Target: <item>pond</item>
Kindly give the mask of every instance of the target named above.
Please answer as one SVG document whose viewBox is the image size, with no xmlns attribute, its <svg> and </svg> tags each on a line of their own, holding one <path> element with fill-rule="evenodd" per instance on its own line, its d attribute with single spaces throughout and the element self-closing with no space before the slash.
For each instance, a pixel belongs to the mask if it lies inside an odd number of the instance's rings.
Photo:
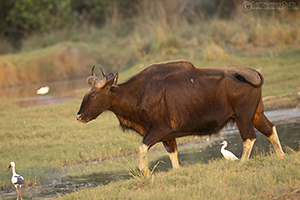
<svg viewBox="0 0 300 200">
<path fill-rule="evenodd" d="M 67 81 L 52 82 L 41 84 L 26 84 L 19 86 L 4 88 L 0 88 L 0 98 L 19 98 L 22 99 L 16 103 L 21 107 L 29 107 L 47 105 L 52 104 L 56 104 L 68 101 L 71 101 L 75 99 L 74 91 L 81 89 L 87 89 L 88 86 L 85 79 L 80 78 L 82 79 L 66 80 Z M 39 88 L 47 85 L 50 89 L 48 93 L 44 95 L 39 95 L 36 93 Z"/>
<path fill-rule="evenodd" d="M 112 181 L 131 178 L 127 169 L 122 171 L 113 171 L 110 173 L 96 173 L 90 172 L 81 176 L 70 176 L 57 178 L 50 184 L 32 188 L 22 188 L 22 195 L 24 199 L 45 199 L 72 192 L 81 188 L 88 187 L 93 187 L 107 184 Z M 193 150 L 180 151 L 181 147 L 179 145 L 179 159 L 181 164 L 185 163 L 192 164 L 199 162 L 208 162 L 209 160 L 222 157 L 220 152 L 221 146 L 218 144 L 224 140 L 229 142 L 227 149 L 231 151 L 240 158 L 242 151 L 242 140 L 237 129 L 230 127 L 222 131 L 219 137 L 215 137 L 208 141 L 204 141 L 200 144 L 196 144 L 197 147 L 192 148 Z M 290 109 L 286 110 L 281 110 L 266 112 L 266 114 L 271 121 L 276 125 L 282 146 L 285 151 L 290 151 L 284 147 L 287 146 L 295 150 L 299 150 L 300 140 L 300 110 L 296 109 Z M 262 152 L 268 152 L 273 150 L 269 141 L 265 136 L 257 132 L 257 138 L 251 156 L 259 154 Z M 161 157 L 157 157 L 157 160 L 151 161 L 153 167 L 158 161 L 164 161 L 164 164 L 159 164 L 156 170 L 159 171 L 166 171 L 171 169 L 171 164 L 167 155 Z M 9 199 L 16 199 L 16 192 L 12 190 L 0 192 L 0 198 Z M 98 162 L 84 164 L 87 165 L 96 165 L 100 163 Z M 209 145 L 204 145 L 204 143 L 209 143 Z M 191 146 L 195 144 L 187 144 Z M 206 147 L 204 149 L 201 144 Z"/>
<path fill-rule="evenodd" d="M 17 98 L 15 97 L 22 98 L 30 98 L 34 99 L 38 97 L 43 97 L 38 95 L 37 96 L 36 92 L 40 87 L 48 85 L 50 89 L 48 95 L 49 96 L 60 96 L 73 90 L 86 88 L 87 90 L 88 86 L 85 80 L 86 79 L 81 78 L 79 79 L 70 80 L 53 82 L 42 83 L 44 84 L 36 83 L 26 84 L 18 86 L 4 88 L 0 88 L 0 98 Z"/>
</svg>

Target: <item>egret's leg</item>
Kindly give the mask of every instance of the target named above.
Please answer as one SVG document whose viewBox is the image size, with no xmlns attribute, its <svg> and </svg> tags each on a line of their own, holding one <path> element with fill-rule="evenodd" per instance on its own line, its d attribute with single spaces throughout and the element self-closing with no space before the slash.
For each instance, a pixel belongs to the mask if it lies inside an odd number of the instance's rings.
<svg viewBox="0 0 300 200">
<path fill-rule="evenodd" d="M 19 199 L 19 192 L 17 186 L 15 186 L 16 188 L 17 196 L 17 200 Z"/>
<path fill-rule="evenodd" d="M 20 185 L 19 191 L 20 195 L 19 193 L 21 200 L 23 200 L 21 193 L 21 187 Z"/>
</svg>

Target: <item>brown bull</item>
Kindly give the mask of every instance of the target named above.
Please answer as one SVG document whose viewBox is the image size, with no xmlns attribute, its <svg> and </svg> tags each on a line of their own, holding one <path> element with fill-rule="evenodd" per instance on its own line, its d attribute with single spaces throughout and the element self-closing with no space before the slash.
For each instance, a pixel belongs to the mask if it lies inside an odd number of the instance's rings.
<svg viewBox="0 0 300 200">
<path fill-rule="evenodd" d="M 284 156 L 278 137 L 275 126 L 268 120 L 264 114 L 261 91 L 264 79 L 258 71 L 244 66 L 230 66 L 226 68 L 195 68 L 191 62 L 185 61 L 172 61 L 150 65 L 124 83 L 117 84 L 118 74 L 107 75 L 100 65 L 99 66 L 104 77 L 101 81 L 95 76 L 93 67 L 91 76 L 86 79 L 90 86 L 84 97 L 76 118 L 78 122 L 87 122 L 97 118 L 103 111 L 110 110 L 118 117 L 122 129 L 133 129 L 144 137 L 139 149 L 140 155 L 140 170 L 147 176 L 148 168 L 146 159 L 147 151 L 158 142 L 163 142 L 171 160 L 173 168 L 179 168 L 177 152 L 176 138 L 191 135 L 210 135 L 216 133 L 232 120 L 236 122 L 243 141 L 243 151 L 241 161 L 248 160 L 256 138 L 254 127 L 269 138 L 278 157 Z"/>
</svg>

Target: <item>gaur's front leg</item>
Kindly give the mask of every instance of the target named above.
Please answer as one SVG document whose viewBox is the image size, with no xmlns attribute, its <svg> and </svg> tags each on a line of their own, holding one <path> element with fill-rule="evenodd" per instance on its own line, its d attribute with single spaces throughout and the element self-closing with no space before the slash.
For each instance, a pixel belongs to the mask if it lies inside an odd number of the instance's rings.
<svg viewBox="0 0 300 200">
<path fill-rule="evenodd" d="M 178 155 L 176 140 L 174 139 L 166 141 L 163 142 L 164 146 L 167 151 L 171 161 L 173 169 L 174 168 L 179 168 Z"/>
<path fill-rule="evenodd" d="M 141 172 L 142 172 L 145 177 L 150 177 L 151 175 L 151 173 L 148 167 L 148 161 L 147 154 L 149 147 L 143 143 L 142 142 L 139 148 L 140 160 L 139 168 Z"/>
</svg>

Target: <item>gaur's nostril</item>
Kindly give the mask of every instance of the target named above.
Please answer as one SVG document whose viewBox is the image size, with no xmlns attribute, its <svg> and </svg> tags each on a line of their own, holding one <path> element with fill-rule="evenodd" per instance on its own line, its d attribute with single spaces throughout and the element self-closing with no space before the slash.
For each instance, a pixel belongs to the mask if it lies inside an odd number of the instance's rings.
<svg viewBox="0 0 300 200">
<path fill-rule="evenodd" d="M 76 121 L 81 122 L 81 114 L 77 114 L 76 117 Z"/>
</svg>

